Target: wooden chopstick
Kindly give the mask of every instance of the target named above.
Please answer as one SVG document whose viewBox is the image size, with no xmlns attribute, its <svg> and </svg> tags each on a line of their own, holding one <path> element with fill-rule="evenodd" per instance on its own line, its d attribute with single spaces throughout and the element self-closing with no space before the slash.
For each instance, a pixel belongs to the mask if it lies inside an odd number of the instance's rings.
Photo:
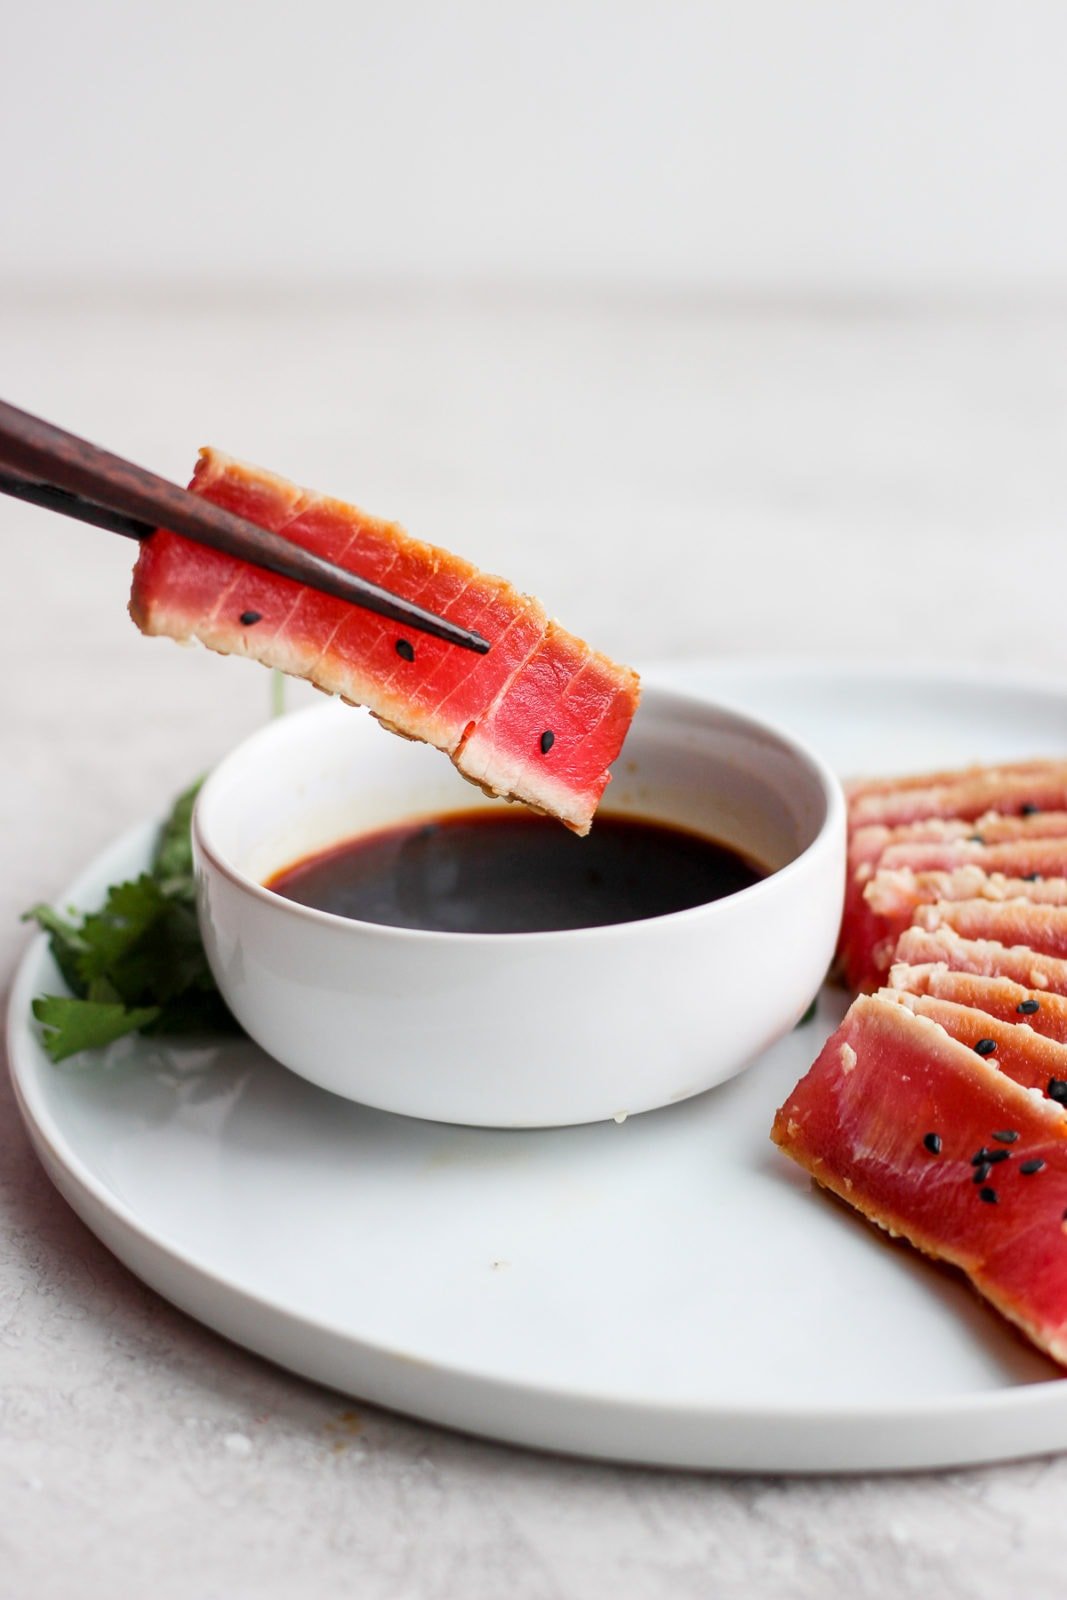
<svg viewBox="0 0 1067 1600">
<path fill-rule="evenodd" d="M 461 627 L 197 495 L 53 425 L 0 401 L 0 491 L 127 536 L 145 538 L 161 527 L 285 577 L 480 654 L 488 652 L 490 643 L 478 633 Z"/>
<path fill-rule="evenodd" d="M 70 492 L 40 482 L 4 467 L 0 467 L 0 492 L 7 495 L 72 518 L 135 539 L 147 539 L 157 530 L 152 525 L 114 512 Z"/>
</svg>

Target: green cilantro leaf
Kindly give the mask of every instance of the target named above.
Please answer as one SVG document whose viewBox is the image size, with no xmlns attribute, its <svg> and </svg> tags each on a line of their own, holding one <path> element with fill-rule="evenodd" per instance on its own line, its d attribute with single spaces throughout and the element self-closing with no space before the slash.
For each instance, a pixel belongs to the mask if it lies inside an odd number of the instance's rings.
<svg viewBox="0 0 1067 1600">
<path fill-rule="evenodd" d="M 199 990 L 187 990 L 173 1001 L 160 1007 L 158 1017 L 143 1027 L 146 1034 L 155 1037 L 241 1032 L 240 1028 L 218 991 L 214 989 L 210 992 Z"/>
<path fill-rule="evenodd" d="M 78 928 L 43 903 L 35 906 L 23 914 L 22 921 L 35 921 L 44 932 L 48 933 L 51 951 L 64 980 L 75 994 L 81 995 L 85 993 L 86 986 L 81 976 L 80 961 L 88 948 Z"/>
<path fill-rule="evenodd" d="M 190 824 L 193 807 L 203 781 L 202 777 L 181 795 L 174 804 L 171 814 L 162 827 L 152 863 L 152 876 L 168 895 L 193 899 L 193 867 Z"/>
<path fill-rule="evenodd" d="M 136 950 L 139 944 L 163 915 L 167 902 L 155 880 L 145 873 L 139 879 L 112 886 L 102 909 L 85 917 L 80 932 L 86 948 L 78 963 L 82 978 L 87 982 L 98 976 L 113 976 L 123 960 Z M 123 985 L 115 979 L 120 994 L 124 991 Z"/>
<path fill-rule="evenodd" d="M 156 1035 L 240 1030 L 216 988 L 204 951 L 196 915 L 189 820 L 200 782 L 180 795 L 159 835 L 150 871 L 135 879 L 110 887 L 102 907 L 73 921 L 40 904 L 24 914 L 48 934 L 51 950 L 71 996 L 43 996 L 33 1002 L 33 1013 L 42 1026 L 44 1047 L 57 1063 L 83 1050 L 100 1048 L 136 1029 Z"/>
<path fill-rule="evenodd" d="M 43 1043 L 51 1059 L 57 1063 L 84 1050 L 101 1048 L 126 1034 L 151 1024 L 160 1015 L 157 1007 L 128 1008 L 119 1003 L 99 1001 L 70 997 L 45 996 L 34 1000 L 32 1004 L 33 1015 L 41 1023 Z"/>
</svg>

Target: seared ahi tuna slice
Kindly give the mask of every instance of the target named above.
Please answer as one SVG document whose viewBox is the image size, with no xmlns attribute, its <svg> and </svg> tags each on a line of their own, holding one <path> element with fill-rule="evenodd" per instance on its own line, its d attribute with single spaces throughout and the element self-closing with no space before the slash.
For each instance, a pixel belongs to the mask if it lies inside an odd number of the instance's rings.
<svg viewBox="0 0 1067 1600">
<path fill-rule="evenodd" d="M 863 888 L 864 912 L 854 912 L 847 936 L 843 935 L 842 946 L 847 953 L 846 977 L 854 989 L 868 989 L 883 981 L 891 963 L 897 939 L 916 916 L 921 906 L 941 901 L 983 900 L 1000 902 L 1020 899 L 1067 907 L 1067 877 L 1032 880 L 985 874 L 978 866 L 964 866 L 953 871 L 915 872 L 909 868 L 890 870 L 879 869 Z"/>
<path fill-rule="evenodd" d="M 849 835 L 848 850 L 849 876 L 869 876 L 889 845 L 923 843 L 946 844 L 960 841 L 975 835 L 979 824 L 958 819 L 930 818 L 893 827 L 882 824 L 872 824 L 852 829 Z"/>
<path fill-rule="evenodd" d="M 950 927 L 942 926 L 932 931 L 913 925 L 900 936 L 895 953 L 895 963 L 914 965 L 940 962 L 954 970 L 992 977 L 1006 977 L 1029 989 L 1067 995 L 1067 960 L 1039 953 L 1025 946 L 1006 946 L 994 941 L 964 939 Z"/>
<path fill-rule="evenodd" d="M 907 916 L 910 921 L 918 906 L 943 901 L 983 900 L 996 903 L 1020 899 L 1038 904 L 1060 906 L 1067 905 L 1067 877 L 1035 878 L 1008 877 L 1001 873 L 988 874 L 974 864 L 951 871 L 915 872 L 911 869 L 880 869 L 865 886 L 864 897 L 874 911 L 887 918 Z"/>
<path fill-rule="evenodd" d="M 957 902 L 942 902 L 918 907 L 915 916 L 916 924 L 929 931 L 950 927 L 965 940 L 992 940 L 1007 946 L 1024 946 L 1035 952 L 1062 959 L 1067 958 L 1067 907 L 1052 905 L 1039 905 L 1023 898 L 997 903 L 982 898 Z"/>
<path fill-rule="evenodd" d="M 894 844 L 884 850 L 877 864 L 877 870 L 894 870 L 905 867 L 917 871 L 950 871 L 963 866 L 976 866 L 989 875 L 999 873 L 1007 877 L 1032 878 L 1034 874 L 1044 877 L 1067 876 L 1067 836 L 1042 837 L 991 844 L 972 838 L 941 843 L 925 842 Z"/>
<path fill-rule="evenodd" d="M 972 825 L 965 822 L 935 818 L 891 828 L 877 824 L 852 830 L 848 842 L 845 895 L 841 928 L 835 962 L 836 971 L 849 987 L 859 989 L 865 987 L 870 969 L 870 951 L 886 935 L 877 917 L 864 900 L 864 890 L 886 849 L 892 844 L 932 843 L 943 846 L 957 843 L 973 832 Z"/>
<path fill-rule="evenodd" d="M 954 1038 L 974 1049 L 994 1066 L 1025 1088 L 1048 1094 L 1049 1085 L 1067 1084 L 1067 1045 L 1031 1029 L 1024 1017 L 1002 1020 L 975 1008 L 934 996 L 909 993 L 895 987 L 880 990 L 878 998 L 906 1006 L 912 1013 L 932 1019 Z"/>
<path fill-rule="evenodd" d="M 1017 815 L 1006 815 L 996 812 L 988 812 L 969 822 L 954 821 L 944 826 L 961 829 L 969 839 L 979 841 L 991 846 L 1024 841 L 1048 840 L 1067 836 L 1067 809 L 1031 812 Z M 930 826 L 934 819 L 926 819 L 926 826 Z"/>
<path fill-rule="evenodd" d="M 848 848 L 848 880 L 850 885 L 864 885 L 882 865 L 913 866 L 920 870 L 947 870 L 965 863 L 956 859 L 955 846 L 967 845 L 972 848 L 961 854 L 987 871 L 1003 870 L 988 865 L 978 852 L 980 847 L 1039 841 L 1043 843 L 1067 836 L 1067 810 L 1012 817 L 988 813 L 972 821 L 956 819 L 930 818 L 893 827 L 875 824 L 857 828 L 850 833 Z M 933 846 L 931 850 L 917 850 L 918 860 L 910 860 L 912 846 Z M 891 847 L 896 852 L 888 864 L 882 858 Z M 898 846 L 910 847 L 906 850 L 896 851 Z"/>
<path fill-rule="evenodd" d="M 931 842 L 893 845 L 883 852 L 874 870 L 866 876 L 863 887 L 865 899 L 867 887 L 877 873 L 909 870 L 914 873 L 955 872 L 963 868 L 977 868 L 988 877 L 998 876 L 1034 884 L 1043 879 L 1050 880 L 1067 877 L 1067 837 L 1041 838 L 989 844 L 966 840 L 937 844 Z"/>
<path fill-rule="evenodd" d="M 1055 1102 L 1033 1095 L 930 1019 L 882 998 L 860 997 L 776 1116 L 771 1138 L 820 1183 L 892 1234 L 902 1235 L 923 1252 L 961 1268 L 981 1294 L 1059 1362 L 1067 1364 L 1067 1121 Z M 989 1151 L 1006 1153 L 1006 1159 L 988 1162 Z"/>
<path fill-rule="evenodd" d="M 966 844 L 975 847 L 1051 840 L 1067 837 L 1067 810 L 1014 817 L 988 813 L 969 822 L 958 819 L 930 818 L 890 828 L 879 824 L 855 828 L 850 835 L 848 851 L 849 878 L 866 881 L 883 863 L 881 858 L 890 847 L 928 845 L 936 847 Z M 935 863 L 923 861 L 925 867 L 949 868 L 957 863 L 947 860 Z M 897 856 L 895 865 L 910 864 Z"/>
<path fill-rule="evenodd" d="M 145 633 L 199 640 L 220 653 L 238 653 L 298 676 L 369 710 L 392 731 L 432 744 L 450 755 L 460 770 L 488 792 L 522 800 L 561 819 L 576 832 L 585 834 L 638 702 L 637 675 L 595 653 L 548 618 L 538 602 L 443 550 L 412 539 L 399 527 L 210 450 L 204 450 L 190 486 L 197 493 L 489 639 L 489 654 L 474 654 L 161 530 L 142 545 L 134 575 L 130 612 Z"/>
<path fill-rule="evenodd" d="M 866 883 L 873 874 L 881 856 L 890 844 L 901 842 L 954 842 L 967 837 L 972 825 L 956 820 L 930 819 L 896 828 L 876 824 L 852 830 L 848 839 L 846 873 L 846 888 L 842 930 L 842 945 L 838 958 L 846 966 L 844 944 L 854 918 L 864 912 L 863 891 Z"/>
<path fill-rule="evenodd" d="M 988 977 L 966 972 L 953 971 L 939 962 L 913 966 L 900 963 L 891 969 L 890 983 L 893 988 L 919 995 L 931 996 L 983 1012 L 1006 1023 L 1025 1024 L 1035 1032 L 1067 1045 L 1067 998 L 1047 991 L 1030 989 L 1003 977 Z"/>
<path fill-rule="evenodd" d="M 866 899 L 866 889 L 875 872 L 908 869 L 914 872 L 953 871 L 970 864 L 990 875 L 997 873 L 1014 878 L 1031 878 L 1036 874 L 1049 879 L 1067 877 L 1067 836 L 1018 839 L 991 845 L 972 836 L 935 840 L 907 840 L 888 844 L 874 863 L 862 861 L 847 886 L 837 962 L 848 982 L 858 989 L 871 982 L 872 954 L 889 936 L 877 913 Z M 877 970 L 882 971 L 886 951 L 882 951 Z"/>
<path fill-rule="evenodd" d="M 988 813 L 972 821 L 956 819 L 930 818 L 893 827 L 875 824 L 857 828 L 850 833 L 848 848 L 848 882 L 862 886 L 882 865 L 909 865 L 921 870 L 947 870 L 964 863 L 954 858 L 954 847 L 961 844 L 973 847 L 964 855 L 987 871 L 1003 870 L 986 865 L 976 851 L 982 846 L 1052 840 L 1067 836 L 1067 810 L 1015 817 Z M 918 861 L 908 860 L 912 850 L 900 851 L 887 864 L 881 861 L 887 850 L 900 846 L 933 846 L 930 851 L 917 851 Z"/>
<path fill-rule="evenodd" d="M 936 816 L 947 818 L 976 819 L 988 810 L 1017 815 L 1038 811 L 1067 809 L 1067 762 L 1051 761 L 1026 771 L 1001 771 L 990 769 L 952 783 L 923 788 L 911 788 L 861 794 L 850 804 L 850 824 L 855 827 L 879 823 L 891 826 Z"/>
<path fill-rule="evenodd" d="M 837 963 L 852 987 L 869 986 L 885 968 L 885 943 L 892 934 L 866 896 L 867 887 L 876 873 L 905 870 L 915 873 L 950 872 L 971 865 L 984 873 L 1022 879 L 1067 877 L 1067 832 L 1035 836 L 1027 830 L 1042 823 L 1041 816 L 1024 819 L 982 819 L 982 832 L 966 822 L 938 823 L 932 832 L 930 821 L 890 830 L 876 827 L 860 829 L 852 837 L 849 848 L 849 870 Z M 881 949 L 880 960 L 872 966 L 872 952 Z M 1012 830 L 1022 830 L 1021 836 L 1012 836 Z"/>
<path fill-rule="evenodd" d="M 908 790 L 940 788 L 962 784 L 974 779 L 989 776 L 1003 776 L 1041 772 L 1056 763 L 1051 758 L 1034 758 L 1023 761 L 999 764 L 994 767 L 988 764 L 956 769 L 912 774 L 893 777 L 862 778 L 849 780 L 844 786 L 849 803 L 871 794 L 897 793 Z"/>
<path fill-rule="evenodd" d="M 454 758 L 461 772 L 475 783 L 491 786 L 505 784 L 510 794 L 570 820 L 571 808 L 592 815 L 608 780 L 607 766 L 620 746 L 633 713 L 630 687 L 621 681 L 618 667 L 551 622 L 541 644 L 465 739 Z M 610 750 L 607 762 L 600 757 Z"/>
</svg>

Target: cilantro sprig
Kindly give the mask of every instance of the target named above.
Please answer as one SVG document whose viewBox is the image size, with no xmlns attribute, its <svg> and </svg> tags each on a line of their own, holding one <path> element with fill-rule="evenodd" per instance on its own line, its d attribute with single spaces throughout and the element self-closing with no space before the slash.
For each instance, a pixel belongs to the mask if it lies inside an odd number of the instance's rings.
<svg viewBox="0 0 1067 1600">
<path fill-rule="evenodd" d="M 47 1052 L 55 1063 L 89 1049 L 98 1049 L 131 1032 L 159 1035 L 240 1030 L 216 987 L 205 956 L 196 917 L 190 821 L 199 782 L 179 797 L 161 830 L 148 873 L 110 888 L 103 906 L 74 920 L 41 903 L 23 915 L 46 932 L 58 968 L 72 995 L 41 995 L 32 1005 Z"/>
</svg>

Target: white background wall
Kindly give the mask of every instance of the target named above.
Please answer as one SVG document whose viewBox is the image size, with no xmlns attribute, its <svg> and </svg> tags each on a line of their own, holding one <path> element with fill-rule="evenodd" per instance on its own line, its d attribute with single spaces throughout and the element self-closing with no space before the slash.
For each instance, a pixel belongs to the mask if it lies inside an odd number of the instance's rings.
<svg viewBox="0 0 1067 1600">
<path fill-rule="evenodd" d="M 0 204 L 0 283 L 285 282 L 460 278 L 598 282 L 773 291 L 1056 290 L 1067 278 L 1067 5 L 1058 0 L 510 0 L 255 0 L 184 0 L 74 0 L 18 6 L 7 0 L 0 44 L 0 116 L 5 164 Z"/>
</svg>

